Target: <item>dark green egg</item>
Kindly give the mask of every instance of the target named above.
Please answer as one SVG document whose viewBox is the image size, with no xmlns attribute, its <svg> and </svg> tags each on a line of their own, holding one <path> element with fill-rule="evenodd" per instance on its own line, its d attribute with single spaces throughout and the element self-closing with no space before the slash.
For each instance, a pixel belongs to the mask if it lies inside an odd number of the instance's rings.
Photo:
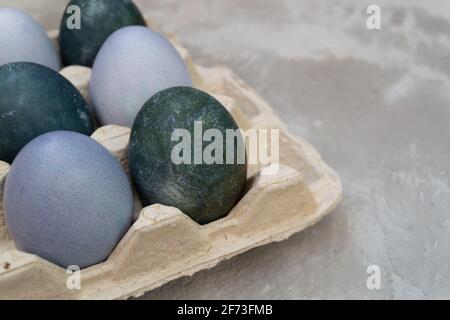
<svg viewBox="0 0 450 320">
<path fill-rule="evenodd" d="M 200 224 L 204 224 L 226 216 L 242 195 L 246 183 L 247 167 L 243 138 L 234 120 L 225 108 L 214 98 L 208 94 L 190 87 L 175 87 L 159 92 L 146 102 L 136 117 L 132 129 L 129 148 L 129 163 L 132 179 L 144 205 L 148 205 L 157 203 L 178 208 Z M 174 135 L 176 129 L 190 136 L 190 141 Z M 202 139 L 209 129 L 215 129 L 216 136 Z M 219 152 L 220 148 L 216 148 L 214 152 L 209 153 L 211 144 L 217 141 L 216 146 L 222 146 L 223 152 Z M 213 155 L 217 161 L 205 161 L 208 156 L 199 161 L 201 156 L 209 154 Z M 227 129 L 237 133 L 232 140 L 226 139 Z M 175 148 L 182 144 L 189 147 L 182 150 Z M 234 161 L 227 161 L 227 142 L 230 151 L 228 158 Z M 194 131 L 195 126 L 199 127 L 200 123 L 203 130 Z M 194 150 L 203 150 L 202 155 L 197 151 L 197 162 Z M 198 139 L 196 133 L 202 132 L 202 137 Z M 222 140 L 216 138 L 220 132 Z M 182 157 L 187 161 L 179 162 Z M 173 154 L 177 155 L 175 162 Z"/>
<path fill-rule="evenodd" d="M 32 63 L 20 62 L 0 66 L 0 160 L 11 163 L 19 151 L 29 142 L 39 135 L 52 131 L 60 130 L 73 131 L 88 135 L 92 134 L 94 127 L 93 121 L 85 101 L 79 92 L 71 83 L 58 73 L 44 66 Z"/>
<path fill-rule="evenodd" d="M 68 5 L 61 22 L 59 39 L 62 58 L 65 65 L 81 65 L 91 67 L 99 50 L 107 38 L 118 29 L 127 26 L 135 25 L 146 26 L 146 22 L 139 10 L 131 0 L 71 0 Z M 80 21 L 79 29 L 76 28 L 76 17 L 77 11 L 72 9 L 79 7 Z"/>
</svg>

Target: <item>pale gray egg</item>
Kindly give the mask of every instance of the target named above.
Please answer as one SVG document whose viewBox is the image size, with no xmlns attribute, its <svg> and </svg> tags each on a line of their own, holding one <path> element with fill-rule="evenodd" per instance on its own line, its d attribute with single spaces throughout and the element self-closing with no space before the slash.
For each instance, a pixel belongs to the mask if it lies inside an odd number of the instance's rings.
<svg viewBox="0 0 450 320">
<path fill-rule="evenodd" d="M 186 65 L 176 50 L 166 38 L 160 34 L 152 31 L 146 27 L 137 26 L 123 27 L 111 35 L 106 41 L 100 50 L 94 62 L 89 90 L 92 103 L 98 119 L 102 125 L 113 124 L 131 127 L 137 114 L 145 102 L 155 94 L 164 89 L 177 86 L 192 86 L 192 82 Z"/>
<path fill-rule="evenodd" d="M 7 228 L 18 249 L 41 257 L 65 268 L 72 265 L 84 268 L 104 261 L 131 226 L 133 219 L 133 195 L 129 179 L 118 161 L 101 145 L 89 137 L 78 133 L 66 131 L 54 131 L 37 137 L 24 147 L 13 162 L 5 184 L 3 203 Z"/>
<path fill-rule="evenodd" d="M 60 59 L 51 41 L 42 27 L 30 16 L 20 10 L 9 8 L 0 8 L 0 66 L 12 62 L 32 62 L 46 66 L 56 71 L 60 70 Z"/>
</svg>

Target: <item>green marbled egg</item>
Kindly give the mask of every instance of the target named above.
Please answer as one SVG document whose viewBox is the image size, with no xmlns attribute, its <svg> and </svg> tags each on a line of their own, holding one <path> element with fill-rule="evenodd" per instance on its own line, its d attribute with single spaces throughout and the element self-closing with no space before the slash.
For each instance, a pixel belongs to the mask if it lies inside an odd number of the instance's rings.
<svg viewBox="0 0 450 320">
<path fill-rule="evenodd" d="M 136 117 L 132 129 L 129 148 L 129 163 L 132 179 L 144 205 L 148 205 L 158 203 L 178 208 L 200 224 L 204 224 L 226 216 L 242 195 L 246 183 L 247 165 L 242 136 L 234 120 L 225 108 L 214 98 L 208 94 L 190 87 L 173 87 L 159 92 L 146 102 Z M 222 148 L 222 153 L 218 149 L 210 154 L 216 159 L 213 163 L 205 157 L 199 162 L 200 157 L 207 155 L 208 146 L 216 140 Z M 212 138 L 208 140 L 205 135 L 210 128 L 222 135 L 223 139 Z M 174 136 L 175 129 L 190 135 L 190 141 Z M 234 155 L 233 162 L 227 161 L 227 142 Z M 227 129 L 238 133 L 232 140 L 226 139 Z M 196 138 L 195 126 L 201 124 L 202 128 L 200 140 Z M 204 152 L 196 159 L 194 143 Z M 180 145 L 191 146 L 183 150 L 177 149 Z M 185 161 L 180 163 L 181 156 Z"/>
<path fill-rule="evenodd" d="M 11 163 L 19 151 L 29 142 L 38 136 L 47 132 L 60 130 L 73 131 L 88 135 L 92 134 L 94 127 L 93 121 L 86 102 L 78 91 L 71 83 L 58 73 L 44 66 L 32 63 L 18 62 L 4 65 L 0 67 L 0 160 Z"/>
<path fill-rule="evenodd" d="M 113 33 L 122 27 L 134 25 L 146 26 L 146 22 L 139 10 L 131 0 L 71 0 L 66 9 L 60 25 L 60 36 L 59 40 L 62 58 L 65 65 L 81 65 L 91 67 L 99 50 L 108 37 Z M 79 29 L 76 28 L 76 10 L 66 10 L 73 8 L 76 6 L 80 9 Z"/>
</svg>

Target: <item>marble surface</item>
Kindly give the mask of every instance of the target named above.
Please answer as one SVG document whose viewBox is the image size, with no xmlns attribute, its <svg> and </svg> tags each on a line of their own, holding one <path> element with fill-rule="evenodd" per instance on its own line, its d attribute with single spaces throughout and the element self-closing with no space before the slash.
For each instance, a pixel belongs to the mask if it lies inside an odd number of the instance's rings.
<svg viewBox="0 0 450 320">
<path fill-rule="evenodd" d="M 180 279 L 147 294 L 146 299 L 244 298 L 271 299 L 360 298 L 364 299 L 395 298 L 450 298 L 450 188 L 449 184 L 450 134 L 450 3 L 446 0 L 405 0 L 387 1 L 343 0 L 339 1 L 311 0 L 246 1 L 232 0 L 208 1 L 142 0 L 137 2 L 166 31 L 175 33 L 199 63 L 210 65 L 225 64 L 231 67 L 272 105 L 294 133 L 302 135 L 314 144 L 326 160 L 342 177 L 345 197 L 337 210 L 319 224 L 285 241 L 258 248 L 189 278 Z M 55 16 L 64 6 L 64 0 L 4 1 L 0 3 L 26 8 L 48 28 L 59 25 Z M 366 7 L 376 2 L 382 9 L 382 30 L 370 31 L 366 28 Z M 369 290 L 366 285 L 369 265 L 379 265 L 381 273 L 381 290 Z"/>
</svg>

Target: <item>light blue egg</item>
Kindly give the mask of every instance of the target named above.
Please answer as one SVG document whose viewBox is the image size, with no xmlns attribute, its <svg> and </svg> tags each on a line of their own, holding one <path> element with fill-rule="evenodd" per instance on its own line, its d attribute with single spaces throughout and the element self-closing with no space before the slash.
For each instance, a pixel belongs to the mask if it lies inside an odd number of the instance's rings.
<svg viewBox="0 0 450 320">
<path fill-rule="evenodd" d="M 101 145 L 89 137 L 78 133 L 66 131 L 55 131 L 37 137 L 24 147 L 13 162 L 5 184 L 4 197 L 4 209 L 7 228 L 18 249 L 41 257 L 63 267 L 75 265 L 84 268 L 101 262 L 106 259 L 130 227 L 133 219 L 133 194 L 128 178 L 118 161 Z"/>
<path fill-rule="evenodd" d="M 120 29 L 111 35 L 103 45 L 94 62 L 90 84 L 90 95 L 97 117 L 103 125 L 113 124 L 131 127 L 136 116 L 143 104 L 155 94 L 164 89 L 177 86 L 192 86 L 192 82 L 186 65 L 176 50 L 167 39 L 160 34 L 152 31 L 146 27 L 136 26 L 131 26 Z"/>
<path fill-rule="evenodd" d="M 51 41 L 42 27 L 30 16 L 20 10 L 9 8 L 0 8 L 0 65 L 15 62 L 32 62 L 46 66 L 56 71 L 60 70 L 60 59 Z"/>
</svg>

